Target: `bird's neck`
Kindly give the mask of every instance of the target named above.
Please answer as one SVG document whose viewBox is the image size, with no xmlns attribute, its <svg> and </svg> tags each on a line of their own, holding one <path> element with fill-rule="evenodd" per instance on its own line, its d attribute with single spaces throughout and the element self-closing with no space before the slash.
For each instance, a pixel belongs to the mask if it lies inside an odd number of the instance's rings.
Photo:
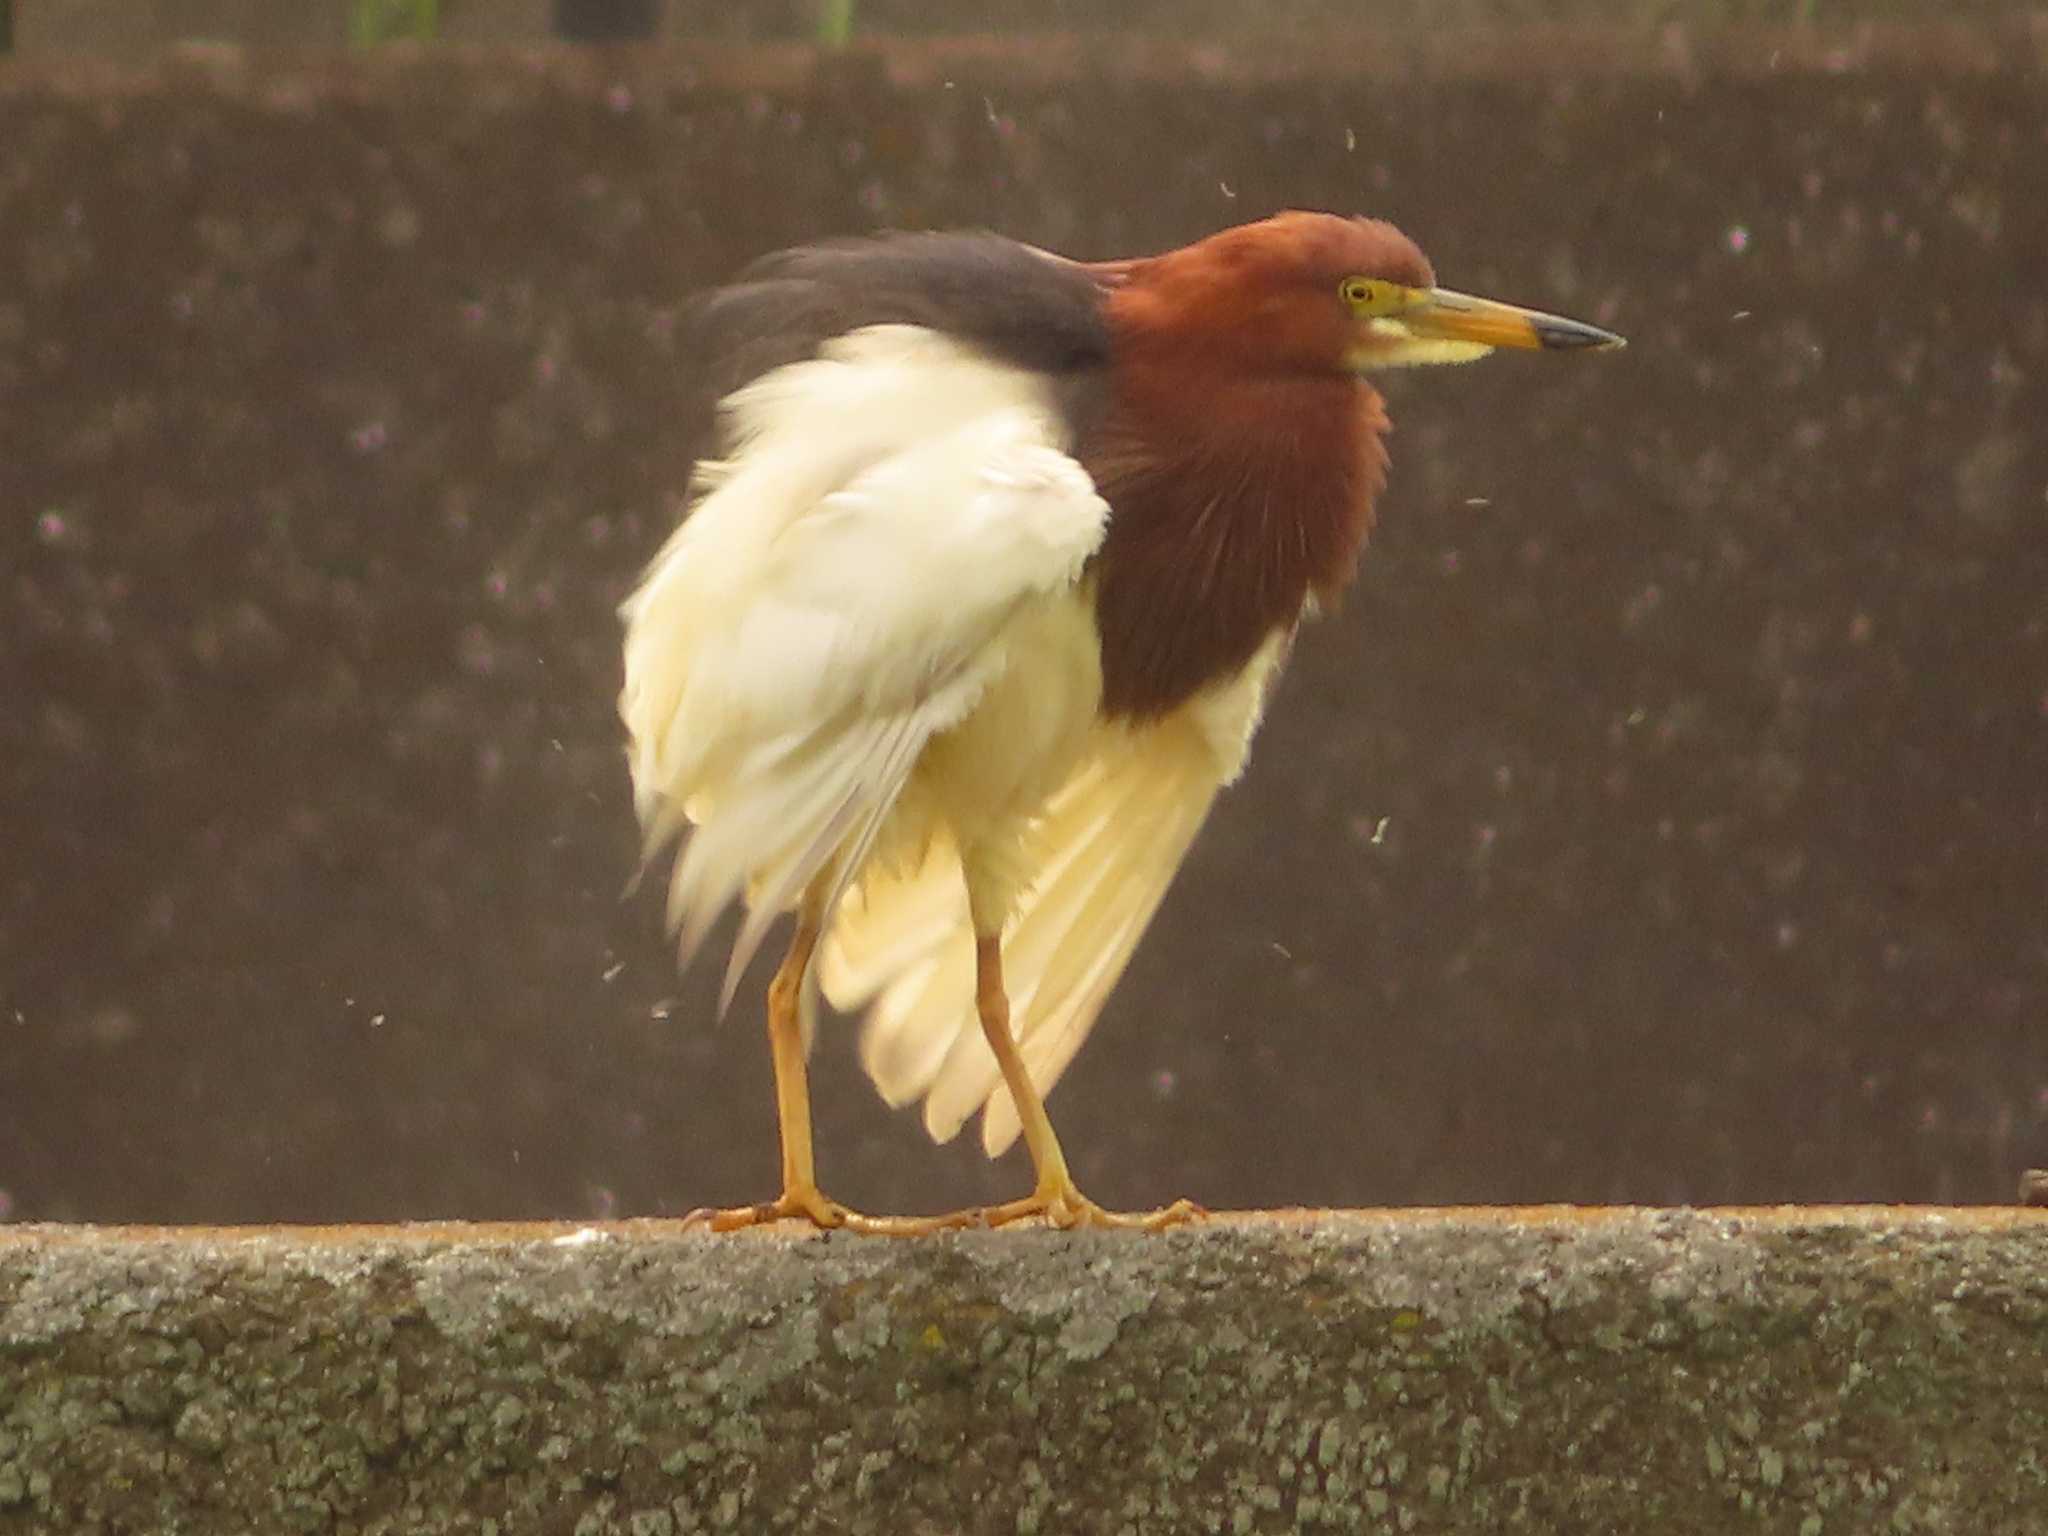
<svg viewBox="0 0 2048 1536">
<path fill-rule="evenodd" d="M 1203 688 L 1235 675 L 1274 631 L 1293 627 L 1310 596 L 1328 603 L 1349 583 L 1371 527 L 1373 503 L 1385 476 L 1384 409 L 1372 389 L 1351 375 L 1299 373 L 1261 376 L 1200 358 L 1150 359 L 1116 370 L 1102 424 L 1080 445 L 1082 458 L 1112 508 L 1108 531 L 1097 561 L 1097 613 L 1102 642 L 1105 712 L 1143 719 L 1170 710 Z"/>
</svg>

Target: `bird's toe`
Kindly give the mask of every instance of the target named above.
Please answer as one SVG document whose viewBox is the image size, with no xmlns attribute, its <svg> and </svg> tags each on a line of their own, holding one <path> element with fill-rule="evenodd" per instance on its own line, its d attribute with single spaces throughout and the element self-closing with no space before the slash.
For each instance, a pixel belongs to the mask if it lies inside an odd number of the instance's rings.
<svg viewBox="0 0 2048 1536">
<path fill-rule="evenodd" d="M 727 1208 L 702 1208 L 684 1217 L 684 1226 L 703 1226 L 714 1232 L 731 1232 L 782 1221 L 802 1221 L 821 1231 L 843 1230 L 867 1235 L 890 1236 L 919 1236 L 975 1224 L 980 1214 L 972 1210 L 928 1217 L 874 1216 L 858 1212 L 812 1188 L 788 1190 L 772 1201 Z"/>
<path fill-rule="evenodd" d="M 983 1209 L 979 1214 L 981 1224 L 991 1227 L 1009 1225 L 1032 1216 L 1042 1217 L 1047 1225 L 1064 1231 L 1085 1228 L 1111 1228 L 1153 1231 L 1207 1217 L 1207 1210 L 1189 1199 L 1182 1199 L 1155 1211 L 1126 1213 L 1108 1210 L 1071 1185 L 1036 1191 L 1030 1197 Z"/>
</svg>

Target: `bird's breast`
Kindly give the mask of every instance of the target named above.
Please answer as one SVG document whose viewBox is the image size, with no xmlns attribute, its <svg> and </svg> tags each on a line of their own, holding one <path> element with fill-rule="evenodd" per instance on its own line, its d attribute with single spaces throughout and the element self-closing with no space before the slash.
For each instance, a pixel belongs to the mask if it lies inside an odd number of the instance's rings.
<svg viewBox="0 0 2048 1536">
<path fill-rule="evenodd" d="M 1092 593 L 1085 582 L 1023 601 L 990 645 L 998 665 L 977 703 L 957 725 L 928 743 L 913 776 L 901 831 L 915 845 L 941 824 L 950 832 L 969 864 L 985 864 L 992 884 L 1022 888 L 1032 873 L 1018 864 L 1024 831 L 1079 763 L 1102 706 L 1102 675 Z M 1008 898 L 998 891 L 991 896 L 999 906 Z"/>
<path fill-rule="evenodd" d="M 1117 414 L 1081 455 L 1111 511 L 1095 569 L 1105 713 L 1117 717 L 1153 719 L 1241 670 L 1275 634 L 1291 632 L 1309 599 L 1332 600 L 1350 581 L 1371 526 L 1373 503 L 1386 473 L 1379 399 L 1353 380 L 1315 380 L 1236 402 L 1224 427 L 1205 424 L 1198 408 L 1175 416 L 1148 388 L 1128 392 Z"/>
</svg>

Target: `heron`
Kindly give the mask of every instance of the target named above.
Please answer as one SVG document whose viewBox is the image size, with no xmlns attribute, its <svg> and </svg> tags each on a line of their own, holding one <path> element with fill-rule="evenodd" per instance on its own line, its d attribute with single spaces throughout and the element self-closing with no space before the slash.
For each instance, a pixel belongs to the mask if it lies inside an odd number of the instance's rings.
<svg viewBox="0 0 2048 1536">
<path fill-rule="evenodd" d="M 1078 1188 L 1043 1101 L 1088 1036 L 1221 790 L 1236 780 L 1298 629 L 1352 581 L 1388 471 L 1380 370 L 1471 361 L 1498 349 L 1592 352 L 1624 343 L 1595 325 L 1442 288 L 1418 245 L 1384 220 L 1291 210 L 1150 257 L 1078 262 L 993 233 L 908 232 L 826 241 L 763 257 L 697 306 L 698 361 L 722 393 L 715 450 L 695 467 L 689 509 L 624 605 L 623 723 L 646 866 L 677 842 L 666 912 L 686 965 L 728 908 L 742 907 L 719 1010 L 779 919 L 794 916 L 766 1006 L 780 1132 L 781 1192 L 772 1200 L 704 1213 L 720 1231 L 786 1218 L 886 1235 L 1040 1218 L 1054 1226 L 1167 1226 L 1197 1211 L 1188 1200 L 1137 1214 L 1107 1210 Z M 835 1009 L 862 1014 L 860 1062 L 891 1106 L 922 1101 L 925 1130 L 943 1143 L 977 1113 L 989 1157 L 1024 1139 L 1035 1181 L 1022 1199 L 938 1217 L 868 1216 L 824 1195 L 816 1176 L 807 1059 L 821 994 Z"/>
</svg>

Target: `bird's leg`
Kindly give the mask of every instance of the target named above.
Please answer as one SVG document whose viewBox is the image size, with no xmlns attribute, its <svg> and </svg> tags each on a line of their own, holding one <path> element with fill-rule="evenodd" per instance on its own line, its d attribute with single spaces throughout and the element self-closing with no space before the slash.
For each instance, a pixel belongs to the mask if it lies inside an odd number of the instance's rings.
<svg viewBox="0 0 2048 1536">
<path fill-rule="evenodd" d="M 982 1210 L 980 1218 L 991 1227 L 1038 1214 L 1057 1227 L 1098 1226 L 1132 1227 L 1154 1230 L 1205 1214 L 1193 1202 L 1182 1200 L 1158 1211 L 1128 1214 L 1110 1212 L 1083 1194 L 1074 1182 L 1042 1100 L 1031 1080 L 1009 1026 L 1009 1005 L 1003 981 L 1000 935 L 982 935 L 977 937 L 977 1011 L 982 1028 L 1018 1110 L 1024 1139 L 1036 1173 L 1034 1193 L 1022 1199 Z"/>
<path fill-rule="evenodd" d="M 703 1222 L 715 1231 L 729 1231 L 787 1218 L 805 1219 L 821 1229 L 841 1229 L 880 1235 L 917 1235 L 972 1223 L 974 1213 L 925 1218 L 873 1217 L 857 1213 L 824 1195 L 816 1181 L 806 1055 L 801 1016 L 801 999 L 807 971 L 820 936 L 820 921 L 812 898 L 806 897 L 789 950 L 768 989 L 767 1027 L 775 1075 L 782 1164 L 782 1193 L 776 1200 L 749 1206 L 692 1212 L 685 1222 Z"/>
</svg>

